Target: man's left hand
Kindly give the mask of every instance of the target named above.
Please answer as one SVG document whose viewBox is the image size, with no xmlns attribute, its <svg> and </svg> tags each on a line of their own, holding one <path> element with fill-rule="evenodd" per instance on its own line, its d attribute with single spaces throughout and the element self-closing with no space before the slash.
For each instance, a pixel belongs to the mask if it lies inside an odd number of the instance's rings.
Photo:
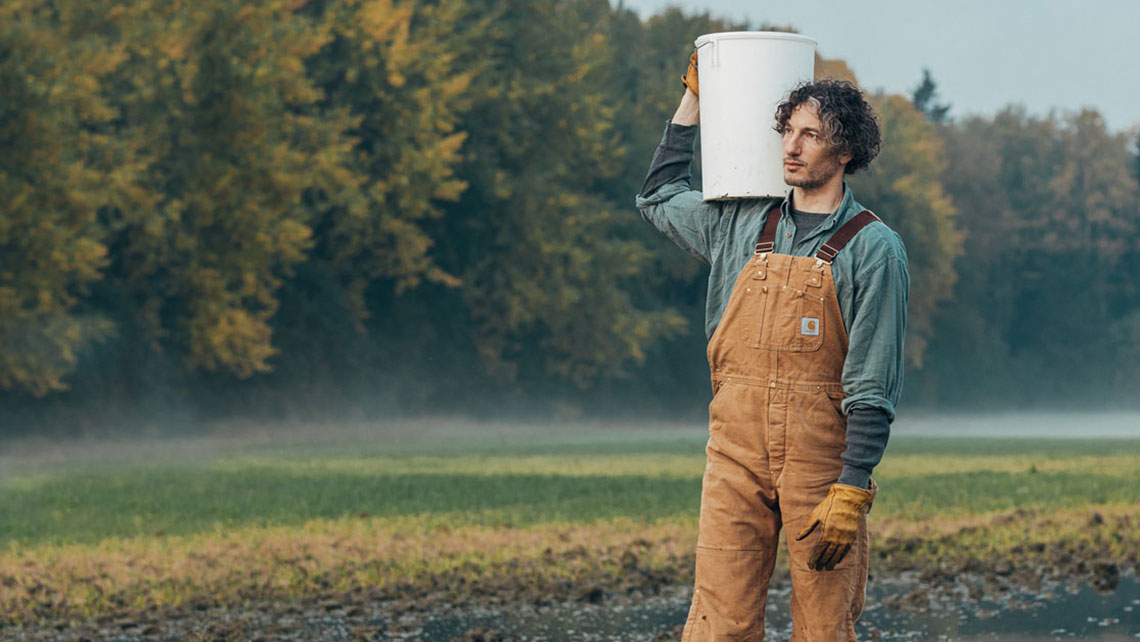
<svg viewBox="0 0 1140 642">
<path fill-rule="evenodd" d="M 694 94 L 699 96 L 698 61 L 698 52 L 695 48 L 690 55 L 688 68 L 685 75 L 681 78 L 683 86 Z"/>
<path fill-rule="evenodd" d="M 796 541 L 801 541 L 818 528 L 822 529 L 820 537 L 810 555 L 808 565 L 814 570 L 831 570 L 845 557 L 855 541 L 862 516 L 868 511 L 874 496 L 871 491 L 844 484 L 832 484 L 827 496 L 812 512 L 806 525 L 796 537 Z"/>
</svg>

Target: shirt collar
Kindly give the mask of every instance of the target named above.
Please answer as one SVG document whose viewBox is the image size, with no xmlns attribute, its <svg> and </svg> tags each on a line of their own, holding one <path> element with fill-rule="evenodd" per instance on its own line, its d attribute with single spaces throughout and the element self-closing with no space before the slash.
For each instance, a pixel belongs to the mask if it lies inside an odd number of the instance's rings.
<svg viewBox="0 0 1140 642">
<path fill-rule="evenodd" d="M 857 209 L 853 194 L 845 180 L 843 183 L 844 195 L 836 209 L 807 236 L 810 237 L 830 230 L 854 216 L 859 211 L 851 212 Z M 790 217 L 792 191 L 790 190 L 781 205 L 782 217 Z"/>
</svg>

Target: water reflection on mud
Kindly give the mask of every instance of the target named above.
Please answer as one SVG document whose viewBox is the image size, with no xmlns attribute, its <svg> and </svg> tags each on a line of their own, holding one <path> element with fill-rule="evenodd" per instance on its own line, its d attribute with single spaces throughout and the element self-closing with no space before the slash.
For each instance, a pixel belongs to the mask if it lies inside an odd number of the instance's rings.
<svg viewBox="0 0 1140 642">
<path fill-rule="evenodd" d="M 901 640 L 934 640 L 976 642 L 1037 642 L 1078 639 L 1099 642 L 1140 641 L 1140 581 L 1131 576 L 1123 578 L 1113 593 L 1097 593 L 1091 586 L 1069 587 L 1054 585 L 1030 592 L 1010 593 L 995 601 L 985 599 L 969 603 L 944 592 L 931 592 L 928 604 L 911 603 L 900 609 L 896 598 L 901 592 L 915 594 L 916 583 L 905 578 L 872 583 L 866 609 L 858 627 L 860 640 L 872 641 Z M 658 596 L 634 601 L 609 600 L 599 604 L 570 603 L 543 607 L 523 607 L 506 611 L 442 615 L 428 620 L 418 632 L 409 631 L 407 639 L 419 638 L 426 642 L 440 642 L 458 639 L 485 640 L 648 642 L 679 640 L 678 625 L 684 621 L 688 603 L 688 590 L 678 586 Z M 767 640 L 787 640 L 790 634 L 787 588 L 772 590 L 767 613 Z"/>
<path fill-rule="evenodd" d="M 1047 584 L 1035 591 L 1010 592 L 999 600 L 983 599 L 973 603 L 952 599 L 942 592 L 923 614 L 912 614 L 883 607 L 883 599 L 870 601 L 860 625 L 861 639 L 895 640 L 900 639 L 1017 642 L 1032 642 L 1075 639 L 1111 642 L 1140 639 L 1140 581 L 1130 576 L 1122 579 L 1112 593 L 1099 593 L 1087 584 L 1069 588 L 1061 584 Z M 891 591 L 890 585 L 877 587 L 880 598 Z"/>
</svg>

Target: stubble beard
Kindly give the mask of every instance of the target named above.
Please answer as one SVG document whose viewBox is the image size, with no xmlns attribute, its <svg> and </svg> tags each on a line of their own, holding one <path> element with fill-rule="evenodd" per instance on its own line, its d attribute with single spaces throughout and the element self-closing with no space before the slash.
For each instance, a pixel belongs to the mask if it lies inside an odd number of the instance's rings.
<svg viewBox="0 0 1140 642">
<path fill-rule="evenodd" d="M 809 191 L 821 188 L 830 180 L 830 176 L 825 176 L 818 173 L 810 173 L 806 175 L 789 175 L 785 172 L 785 178 L 784 182 L 789 186 L 796 187 Z"/>
<path fill-rule="evenodd" d="M 821 188 L 829 183 L 837 172 L 841 171 L 842 165 L 836 163 L 828 163 L 826 167 L 808 165 L 804 165 L 800 174 L 789 174 L 785 168 L 784 181 L 787 185 L 809 191 Z"/>
</svg>

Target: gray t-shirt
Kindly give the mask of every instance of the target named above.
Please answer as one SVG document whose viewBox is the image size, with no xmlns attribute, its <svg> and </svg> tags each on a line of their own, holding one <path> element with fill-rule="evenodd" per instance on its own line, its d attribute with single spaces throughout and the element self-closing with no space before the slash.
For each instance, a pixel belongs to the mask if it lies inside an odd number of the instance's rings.
<svg viewBox="0 0 1140 642">
<path fill-rule="evenodd" d="M 822 213 L 806 212 L 793 208 L 790 210 L 796 229 L 793 239 L 793 247 L 797 246 L 801 240 L 822 223 L 831 213 Z"/>
</svg>

